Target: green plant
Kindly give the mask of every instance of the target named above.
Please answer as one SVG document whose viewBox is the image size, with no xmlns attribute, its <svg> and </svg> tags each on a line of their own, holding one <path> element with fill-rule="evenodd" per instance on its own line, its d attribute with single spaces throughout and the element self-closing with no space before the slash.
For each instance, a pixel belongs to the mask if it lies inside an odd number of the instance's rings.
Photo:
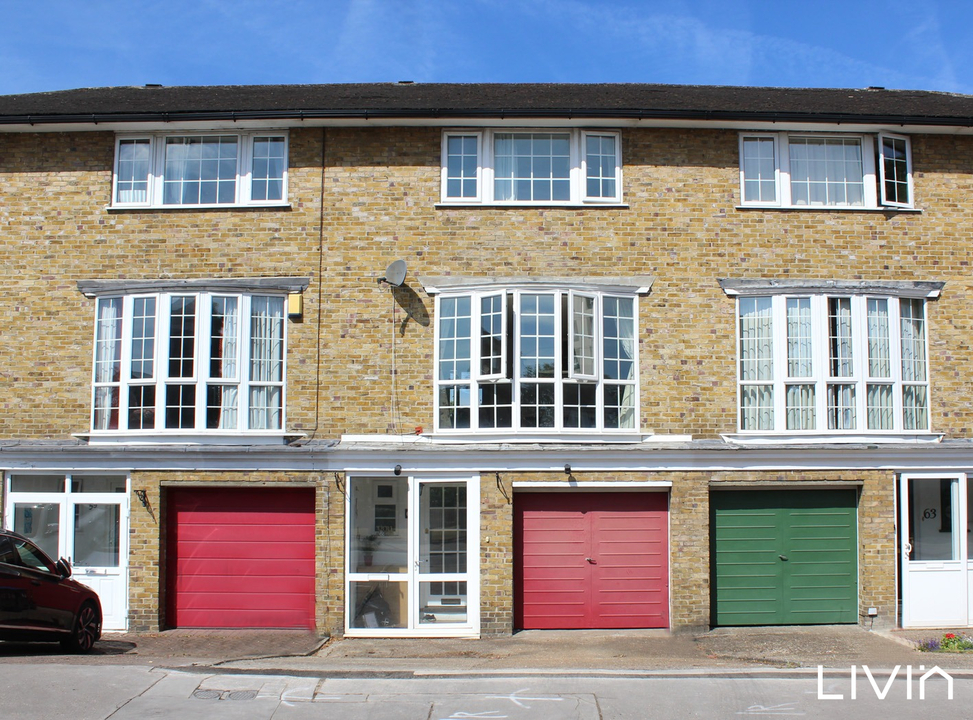
<svg viewBox="0 0 973 720">
<path fill-rule="evenodd" d="M 940 650 L 948 652 L 963 652 L 973 650 L 973 641 L 970 637 L 959 635 L 952 633 L 945 633 L 940 642 Z"/>
</svg>

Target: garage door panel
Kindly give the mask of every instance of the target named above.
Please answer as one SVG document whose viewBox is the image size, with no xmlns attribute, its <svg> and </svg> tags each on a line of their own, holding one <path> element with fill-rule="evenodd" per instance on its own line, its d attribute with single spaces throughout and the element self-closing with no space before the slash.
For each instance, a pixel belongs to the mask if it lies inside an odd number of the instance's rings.
<svg viewBox="0 0 973 720">
<path fill-rule="evenodd" d="M 173 488 L 168 497 L 168 625 L 183 627 L 314 627 L 314 490 L 294 488 Z"/>
<path fill-rule="evenodd" d="M 583 628 L 668 627 L 668 546 L 667 497 L 660 493 L 606 493 L 580 492 L 563 494 L 521 493 L 515 499 L 515 533 L 517 537 L 515 579 L 517 585 L 516 622 L 522 628 Z"/>
<path fill-rule="evenodd" d="M 216 542 L 203 540 L 191 543 L 179 541 L 176 546 L 180 558 L 208 559 L 215 558 L 219 559 L 288 560 L 314 560 L 313 548 L 308 546 L 307 542 L 280 543 L 274 542 Z"/>
<path fill-rule="evenodd" d="M 854 622 L 857 618 L 857 521 L 855 491 L 792 490 L 759 492 L 714 492 L 710 498 L 713 510 L 715 623 L 721 625 L 792 624 L 831 622 Z"/>
<path fill-rule="evenodd" d="M 263 594 L 287 594 L 302 593 L 306 596 L 314 592 L 314 584 L 313 579 L 299 577 L 283 578 L 272 576 L 253 576 L 241 577 L 221 575 L 197 575 L 183 580 L 180 590 L 185 599 L 196 593 L 226 594 L 241 593 L 248 593 L 255 596 L 262 594 L 260 590 L 254 587 L 255 582 L 261 583 L 265 589 Z"/>
<path fill-rule="evenodd" d="M 273 536 L 275 542 L 289 542 L 306 543 L 309 525 L 295 524 L 270 525 L 265 523 L 243 524 L 224 524 L 212 525 L 181 522 L 178 539 L 182 542 L 245 542 L 251 540 L 255 535 L 268 535 L 267 531 L 274 527 Z"/>
</svg>

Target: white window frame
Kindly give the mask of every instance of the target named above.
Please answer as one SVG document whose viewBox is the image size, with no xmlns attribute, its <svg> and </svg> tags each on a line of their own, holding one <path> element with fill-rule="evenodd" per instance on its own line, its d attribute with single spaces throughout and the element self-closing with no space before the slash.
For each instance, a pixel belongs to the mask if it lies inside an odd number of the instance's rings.
<svg viewBox="0 0 973 720">
<path fill-rule="evenodd" d="M 283 436 L 286 426 L 286 396 L 288 327 L 285 295 L 280 293 L 246 293 L 174 288 L 170 291 L 101 295 L 95 305 L 95 313 L 90 406 L 91 435 L 106 437 L 134 437 L 149 441 L 171 437 Z M 252 302 L 257 297 L 275 298 L 282 302 L 280 379 L 271 381 L 250 378 Z M 212 301 L 215 297 L 236 299 L 237 311 L 234 363 L 235 377 L 218 377 L 210 375 Z M 169 346 L 171 323 L 170 300 L 175 297 L 191 297 L 195 299 L 194 321 L 193 374 L 183 377 L 169 375 Z M 99 382 L 97 376 L 99 313 L 101 301 L 122 300 L 121 333 L 116 342 L 121 343 L 117 380 Z M 155 326 L 152 377 L 132 378 L 133 311 L 136 299 L 155 298 Z M 237 390 L 236 428 L 207 428 L 208 392 L 209 385 L 232 386 Z M 268 386 L 277 387 L 280 397 L 279 428 L 250 428 L 251 388 Z M 195 388 L 193 427 L 166 428 L 167 386 L 190 385 Z M 136 387 L 155 387 L 154 411 L 155 425 L 150 428 L 129 428 L 129 388 Z M 117 387 L 118 393 L 117 428 L 99 428 L 96 420 L 96 398 L 99 388 Z"/>
<path fill-rule="evenodd" d="M 864 210 L 891 207 L 910 209 L 914 207 L 912 176 L 911 143 L 909 137 L 887 133 L 868 134 L 864 133 L 778 132 L 741 132 L 739 136 L 739 179 L 741 207 L 797 209 L 802 210 Z M 863 201 L 861 205 L 845 204 L 794 204 L 792 197 L 792 181 L 790 169 L 790 140 L 804 138 L 846 140 L 857 140 L 861 147 L 863 182 Z M 746 200 L 745 151 L 746 139 L 774 139 L 776 201 Z M 906 142 L 909 202 L 905 203 L 890 201 L 885 198 L 883 143 L 885 136 Z"/>
<path fill-rule="evenodd" d="M 158 133 L 128 133 L 116 135 L 110 209 L 144 208 L 161 209 L 192 208 L 207 209 L 241 207 L 271 207 L 288 205 L 289 144 L 288 132 L 281 130 L 269 130 L 238 132 L 214 130 Z M 237 166 L 235 178 L 235 197 L 232 203 L 211 203 L 189 204 L 164 202 L 165 158 L 167 140 L 175 138 L 199 138 L 232 137 L 237 141 Z M 282 194 L 279 200 L 252 200 L 252 194 L 254 141 L 265 138 L 283 138 L 284 156 L 282 182 Z M 147 141 L 149 145 L 148 184 L 145 201 L 123 202 L 118 200 L 120 150 L 122 143 L 139 140 Z"/>
<path fill-rule="evenodd" d="M 602 434 L 636 435 L 640 433 L 639 298 L 636 291 L 596 290 L 555 287 L 510 286 L 501 290 L 497 288 L 464 290 L 458 289 L 436 294 L 436 307 L 433 398 L 435 432 L 443 434 L 509 435 Z M 554 295 L 555 374 L 553 378 L 527 379 L 520 376 L 521 348 L 521 298 L 525 295 Z M 442 300 L 470 297 L 472 330 L 469 377 L 440 379 L 441 305 Z M 630 381 L 606 380 L 602 347 L 604 339 L 604 299 L 609 297 L 632 301 L 634 332 L 632 354 L 634 378 Z M 480 374 L 480 352 L 479 317 L 481 298 L 499 295 L 504 296 L 504 356 L 508 356 L 508 348 L 513 344 L 513 357 L 505 366 L 503 376 Z M 566 302 L 569 326 L 572 302 L 575 296 L 594 297 L 595 329 L 595 374 L 589 377 L 572 373 L 572 327 L 564 327 L 562 302 Z M 525 427 L 521 425 L 520 389 L 524 381 L 553 386 L 555 421 L 553 427 Z M 511 427 L 479 427 L 479 387 L 499 384 L 509 384 L 511 395 Z M 576 428 L 564 426 L 564 388 L 568 385 L 586 385 L 596 387 L 595 427 Z M 440 419 L 440 390 L 448 387 L 469 388 L 470 427 L 455 428 L 442 426 Z M 634 400 L 632 427 L 605 427 L 605 388 L 609 386 L 631 386 Z M 506 318 L 509 301 L 511 309 L 509 323 Z"/>
<path fill-rule="evenodd" d="M 911 208 L 914 203 L 914 195 L 911 144 L 909 137 L 892 133 L 880 132 L 877 139 L 878 147 L 879 182 L 881 204 L 886 206 Z M 906 178 L 908 197 L 908 201 L 903 203 L 887 197 L 884 148 L 884 143 L 886 139 L 905 142 L 905 158 L 907 178 Z"/>
<path fill-rule="evenodd" d="M 444 205 L 467 205 L 476 204 L 506 206 L 570 206 L 593 205 L 618 205 L 622 203 L 622 166 L 621 135 L 620 131 L 571 128 L 490 128 L 466 130 L 456 129 L 443 131 L 441 147 L 441 191 L 440 202 Z M 568 134 L 570 146 L 570 166 L 569 175 L 570 195 L 568 200 L 499 200 L 495 198 L 495 135 L 500 134 Z M 454 137 L 476 137 L 478 159 L 476 176 L 477 190 L 475 197 L 453 197 L 448 194 L 448 140 Z M 586 146 L 588 136 L 611 136 L 615 143 L 615 195 L 610 197 L 588 196 L 587 191 L 587 161 Z"/>
<path fill-rule="evenodd" d="M 889 295 L 874 293 L 851 294 L 844 292 L 824 293 L 795 291 L 771 295 L 740 295 L 736 304 L 735 316 L 737 400 L 737 428 L 740 435 L 791 435 L 796 436 L 833 435 L 837 436 L 930 434 L 932 403 L 930 392 L 928 314 L 928 302 L 924 297 Z M 743 380 L 741 355 L 742 351 L 740 302 L 755 298 L 769 299 L 771 303 L 772 343 L 771 378 L 762 380 Z M 922 300 L 924 311 L 923 315 L 925 378 L 922 382 L 905 382 L 902 377 L 900 300 Z M 811 316 L 812 372 L 806 377 L 788 375 L 787 301 L 798 298 L 811 300 Z M 848 376 L 832 377 L 830 373 L 829 307 L 831 299 L 850 299 L 852 312 L 852 372 Z M 888 377 L 874 377 L 869 374 L 867 310 L 869 300 L 887 301 L 889 330 L 888 343 L 890 373 Z M 743 387 L 755 385 L 771 386 L 773 394 L 773 428 L 743 428 Z M 788 385 L 813 385 L 815 394 L 815 427 L 806 429 L 787 428 L 786 394 Z M 846 384 L 855 387 L 855 428 L 830 429 L 828 421 L 828 386 Z M 868 424 L 867 389 L 869 384 L 886 384 L 892 387 L 892 427 L 887 429 L 869 429 Z M 925 387 L 926 405 L 926 423 L 924 428 L 904 428 L 903 388 L 908 385 Z"/>
</svg>

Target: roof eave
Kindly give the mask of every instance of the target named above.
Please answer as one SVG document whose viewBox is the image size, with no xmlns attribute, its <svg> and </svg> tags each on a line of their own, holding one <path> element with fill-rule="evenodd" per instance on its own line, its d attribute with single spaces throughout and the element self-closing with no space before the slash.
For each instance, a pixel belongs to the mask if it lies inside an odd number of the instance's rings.
<svg viewBox="0 0 973 720">
<path fill-rule="evenodd" d="M 351 120 L 434 119 L 445 121 L 475 118 L 490 119 L 619 119 L 641 121 L 672 121 L 778 123 L 944 127 L 973 127 L 973 117 L 954 117 L 902 115 L 757 111 L 716 111 L 588 108 L 572 109 L 484 109 L 480 108 L 464 109 L 448 108 L 404 109 L 280 110 L 108 113 L 14 115 L 0 116 L 0 125 L 10 126 L 77 125 L 112 125 L 138 123 L 181 123 L 204 122 Z"/>
</svg>

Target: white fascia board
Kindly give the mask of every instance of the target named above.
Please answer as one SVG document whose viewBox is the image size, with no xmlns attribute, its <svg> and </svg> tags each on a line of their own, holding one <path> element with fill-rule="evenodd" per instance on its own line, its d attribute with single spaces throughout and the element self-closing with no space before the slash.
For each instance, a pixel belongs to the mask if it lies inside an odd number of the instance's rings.
<svg viewBox="0 0 973 720">
<path fill-rule="evenodd" d="M 830 123 L 681 119 L 592 118 L 502 118 L 448 117 L 426 118 L 375 118 L 349 117 L 345 118 L 281 118 L 205 121 L 98 122 L 23 124 L 0 125 L 0 133 L 40 133 L 115 132 L 122 133 L 227 130 L 284 130 L 296 128 L 348 127 L 400 127 L 473 128 L 495 127 L 502 128 L 662 128 L 776 132 L 782 131 L 799 132 L 860 133 L 891 132 L 908 135 L 973 135 L 973 127 L 946 125 L 901 125 L 865 123 Z"/>
<path fill-rule="evenodd" d="M 973 441 L 891 444 L 748 446 L 731 445 L 712 440 L 686 443 L 610 445 L 525 445 L 493 444 L 442 446 L 402 443 L 398 447 L 372 443 L 329 446 L 221 446 L 46 445 L 20 442 L 0 443 L 0 469 L 17 471 L 47 469 L 53 471 L 285 471 L 320 473 L 358 472 L 392 476 L 394 465 L 402 465 L 402 476 L 426 472 L 476 474 L 499 472 L 548 472 L 563 475 L 565 463 L 571 466 L 573 475 L 584 481 L 583 474 L 603 472 L 831 471 L 880 470 L 916 472 L 965 472 L 973 470 Z"/>
</svg>

